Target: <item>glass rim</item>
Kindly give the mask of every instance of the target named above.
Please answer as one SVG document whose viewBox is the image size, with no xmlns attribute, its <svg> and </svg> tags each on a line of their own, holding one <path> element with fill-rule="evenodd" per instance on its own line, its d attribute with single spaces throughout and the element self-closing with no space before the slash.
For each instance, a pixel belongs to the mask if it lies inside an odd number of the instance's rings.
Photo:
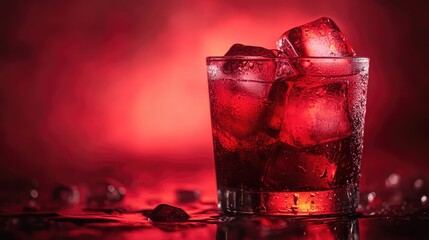
<svg viewBox="0 0 429 240">
<path fill-rule="evenodd" d="M 206 57 L 206 61 L 215 61 L 236 60 L 261 61 L 283 60 L 302 61 L 311 60 L 349 60 L 353 62 L 369 62 L 370 58 L 369 57 L 357 56 L 342 56 L 338 57 L 322 56 L 297 57 L 274 57 L 252 56 L 247 56 L 239 55 L 237 56 L 210 56 Z"/>
</svg>

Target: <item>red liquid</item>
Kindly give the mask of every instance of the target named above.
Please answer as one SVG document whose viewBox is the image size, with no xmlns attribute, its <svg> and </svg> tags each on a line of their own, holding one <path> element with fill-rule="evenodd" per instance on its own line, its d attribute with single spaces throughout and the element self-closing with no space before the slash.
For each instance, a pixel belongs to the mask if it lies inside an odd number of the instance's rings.
<svg viewBox="0 0 429 240">
<path fill-rule="evenodd" d="M 362 68 L 347 75 L 329 75 L 325 72 L 317 71 L 315 76 L 313 69 L 307 74 L 290 78 L 277 79 L 274 83 L 230 78 L 209 78 L 210 99 L 216 171 L 221 209 L 227 212 L 280 214 L 326 214 L 351 213 L 356 208 L 360 169 L 364 117 L 366 97 L 367 68 Z"/>
</svg>

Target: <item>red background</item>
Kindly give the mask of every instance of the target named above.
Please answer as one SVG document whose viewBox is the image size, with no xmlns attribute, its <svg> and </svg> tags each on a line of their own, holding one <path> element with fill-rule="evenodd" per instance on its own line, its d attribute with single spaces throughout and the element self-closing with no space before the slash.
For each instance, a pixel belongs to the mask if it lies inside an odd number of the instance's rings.
<svg viewBox="0 0 429 240">
<path fill-rule="evenodd" d="M 12 1 L 0 3 L 0 164 L 1 186 L 8 185 L 21 178 L 36 179 L 41 182 L 79 183 L 112 175 L 132 188 L 153 186 L 163 178 L 187 186 L 200 188 L 208 196 L 215 196 L 214 177 L 205 58 L 210 55 L 223 55 L 232 44 L 239 43 L 274 48 L 276 39 L 286 30 L 324 16 L 333 18 L 350 40 L 358 54 L 371 58 L 363 167 L 363 184 L 364 188 L 394 172 L 406 176 L 427 175 L 429 164 L 425 151 L 428 146 L 428 79 L 426 75 L 428 47 L 427 41 L 428 23 L 424 7 L 396 0 L 328 1 L 253 1 L 249 0 L 221 1 L 174 0 L 151 1 L 133 1 L 96 0 L 92 1 Z"/>
</svg>

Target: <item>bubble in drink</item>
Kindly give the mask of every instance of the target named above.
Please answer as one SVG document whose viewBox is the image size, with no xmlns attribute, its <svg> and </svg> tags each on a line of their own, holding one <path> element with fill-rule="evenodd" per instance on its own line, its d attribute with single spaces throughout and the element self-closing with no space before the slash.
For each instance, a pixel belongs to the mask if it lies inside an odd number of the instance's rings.
<svg viewBox="0 0 429 240">
<path fill-rule="evenodd" d="M 291 29 L 283 34 L 277 42 L 277 48 L 292 57 L 317 56 L 333 57 L 348 56 L 355 56 L 356 54 L 351 45 L 345 36 L 340 30 L 333 20 L 326 17 L 324 17 L 314 21 Z"/>
</svg>

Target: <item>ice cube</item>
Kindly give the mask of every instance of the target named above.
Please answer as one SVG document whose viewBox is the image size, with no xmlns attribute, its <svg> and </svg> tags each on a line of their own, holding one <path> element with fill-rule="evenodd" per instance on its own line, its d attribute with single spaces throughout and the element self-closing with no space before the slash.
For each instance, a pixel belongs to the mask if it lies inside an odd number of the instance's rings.
<svg viewBox="0 0 429 240">
<path fill-rule="evenodd" d="M 270 108 L 266 116 L 268 117 L 267 121 L 267 125 L 270 130 L 274 130 L 277 134 L 281 127 L 283 121 L 283 117 L 285 110 L 284 108 L 285 98 L 288 88 L 289 83 L 282 79 L 280 79 L 273 84 L 270 90 L 269 96 L 269 100 Z"/>
<path fill-rule="evenodd" d="M 223 72 L 228 75 L 232 76 L 236 79 L 253 81 L 264 82 L 274 82 L 275 78 L 276 68 L 276 63 L 274 58 L 277 57 L 272 50 L 267 49 L 260 47 L 241 45 L 243 44 L 234 44 L 228 51 L 225 55 L 227 57 L 235 57 L 237 58 L 232 58 L 226 61 L 223 67 Z M 242 57 L 263 57 L 262 59 L 254 60 L 246 59 Z"/>
<path fill-rule="evenodd" d="M 351 134 L 351 127 L 348 115 L 347 93 L 348 87 L 347 82 L 343 82 L 327 81 L 323 83 L 315 83 L 310 80 L 299 80 L 293 84 L 293 87 L 289 90 L 285 100 L 285 111 L 280 133 L 280 140 L 290 145 L 300 148 L 309 147 L 314 145 L 345 138 Z"/>
<path fill-rule="evenodd" d="M 251 46 L 240 44 L 234 44 L 227 52 L 224 56 L 256 56 L 272 58 L 272 57 L 276 57 L 276 53 L 271 50 L 256 46 Z"/>
<path fill-rule="evenodd" d="M 88 194 L 86 199 L 88 208 L 97 208 L 112 205 L 116 203 L 121 202 L 125 196 L 126 190 L 122 184 L 111 178 L 106 179 L 106 181 L 102 182 L 90 187 Z"/>
<path fill-rule="evenodd" d="M 347 39 L 331 18 L 324 17 L 311 22 L 291 29 L 283 34 L 277 42 L 277 48 L 282 51 L 283 51 L 288 55 L 293 57 L 318 56 L 331 57 L 352 56 L 356 56 L 355 52 Z"/>
<path fill-rule="evenodd" d="M 304 152 L 298 152 L 291 147 L 281 143 L 277 146 L 277 150 L 272 151 L 270 162 L 270 167 L 265 171 L 263 183 L 268 187 L 276 186 L 295 187 L 306 187 L 310 186 L 318 188 L 327 188 L 332 187 L 337 170 L 336 164 L 322 154 L 316 154 Z"/>
<path fill-rule="evenodd" d="M 155 222 L 182 222 L 188 220 L 190 217 L 183 209 L 166 204 L 159 204 L 149 215 L 149 219 Z"/>
<path fill-rule="evenodd" d="M 280 51 L 266 49 L 261 47 L 247 46 L 240 44 L 234 44 L 226 54 L 227 58 L 222 66 L 215 66 L 222 71 L 216 70 L 217 76 L 210 77 L 209 86 L 211 98 L 211 104 L 213 124 L 213 133 L 223 147 L 230 150 L 251 147 L 259 141 L 264 140 L 271 140 L 265 136 L 257 137 L 263 126 L 266 112 L 268 108 L 267 101 L 271 86 L 275 81 L 276 77 L 282 74 L 286 76 L 289 70 L 284 65 L 284 63 L 276 65 L 279 59 L 275 60 Z M 211 66 L 219 63 L 214 63 L 207 67 L 211 70 Z M 277 66 L 283 66 L 280 70 Z"/>
<path fill-rule="evenodd" d="M 212 99 L 211 98 L 212 108 L 212 116 L 215 123 L 221 131 L 230 133 L 232 135 L 237 138 L 243 138 L 248 136 L 254 134 L 259 123 L 259 120 L 266 107 L 265 100 L 268 94 L 270 84 L 258 83 L 250 83 L 245 88 L 242 83 L 233 80 L 217 80 L 209 82 Z M 256 89 L 249 88 L 251 86 L 259 87 L 260 92 L 256 92 Z"/>
<path fill-rule="evenodd" d="M 176 192 L 177 203 L 189 203 L 198 201 L 200 198 L 200 191 L 196 190 L 177 189 Z"/>
<path fill-rule="evenodd" d="M 301 58 L 299 59 L 294 59 L 292 62 L 294 69 L 299 75 L 318 76 L 349 76 L 353 74 L 357 74 L 353 70 L 355 63 L 352 63 L 352 60 L 347 58 L 329 58 L 331 59 L 323 58 L 313 58 L 311 59 Z"/>
<path fill-rule="evenodd" d="M 80 198 L 79 189 L 75 186 L 69 186 L 61 184 L 58 184 L 58 185 L 54 187 L 52 194 L 52 200 L 64 206 L 75 204 L 79 202 Z"/>
<path fill-rule="evenodd" d="M 227 133 L 215 128 L 213 134 L 215 137 L 215 144 L 218 143 L 221 145 L 224 150 L 232 151 L 241 150 L 246 150 L 255 149 L 267 146 L 272 144 L 276 142 L 276 139 L 272 136 L 264 132 L 259 132 L 251 136 L 244 138 L 239 139 Z"/>
</svg>

